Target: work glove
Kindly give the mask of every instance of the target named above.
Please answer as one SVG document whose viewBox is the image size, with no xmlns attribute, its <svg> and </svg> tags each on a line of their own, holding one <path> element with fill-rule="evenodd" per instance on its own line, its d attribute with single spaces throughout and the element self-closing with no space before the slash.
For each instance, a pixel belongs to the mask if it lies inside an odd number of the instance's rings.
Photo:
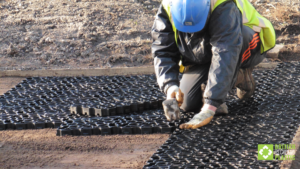
<svg viewBox="0 0 300 169">
<path fill-rule="evenodd" d="M 177 102 L 179 107 L 182 105 L 183 101 L 184 94 L 181 91 L 178 86 L 174 85 L 170 87 L 169 87 L 167 91 L 167 99 L 171 99 L 175 98 Z"/>
<path fill-rule="evenodd" d="M 203 126 L 207 124 L 212 120 L 214 115 L 215 115 L 215 112 L 209 109 L 202 109 L 200 113 L 196 114 L 189 122 L 182 124 L 179 126 L 181 130 L 182 129 L 195 129 Z"/>
<path fill-rule="evenodd" d="M 179 120 L 181 118 L 181 114 L 180 110 L 178 106 L 178 104 L 175 98 L 171 98 L 173 99 L 168 99 L 163 102 L 163 104 L 162 102 L 164 111 L 166 117 L 168 121 L 177 120 Z"/>
<path fill-rule="evenodd" d="M 179 120 L 181 117 L 181 113 L 179 107 L 182 105 L 183 101 L 183 94 L 179 88 L 178 86 L 174 85 L 170 87 L 169 87 L 167 91 L 167 99 L 163 102 L 163 106 L 166 118 L 170 121 L 175 120 Z"/>
</svg>

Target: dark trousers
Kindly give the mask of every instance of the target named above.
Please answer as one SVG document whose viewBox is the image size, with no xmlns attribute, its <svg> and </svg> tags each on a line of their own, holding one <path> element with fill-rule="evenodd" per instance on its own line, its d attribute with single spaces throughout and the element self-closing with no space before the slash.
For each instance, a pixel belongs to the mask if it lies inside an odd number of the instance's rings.
<svg viewBox="0 0 300 169">
<path fill-rule="evenodd" d="M 202 97 L 201 84 L 206 82 L 208 80 L 208 76 L 210 64 L 207 64 L 199 66 L 189 66 L 188 69 L 184 73 L 180 82 L 180 88 L 184 95 L 184 101 L 181 107 L 184 111 L 188 112 L 192 112 L 199 113 L 203 105 Z M 246 68 L 253 67 L 261 62 L 266 56 L 260 54 L 260 49 L 261 43 L 259 39 L 259 35 L 250 28 L 246 26 L 243 26 L 243 44 L 242 49 L 240 55 L 240 61 L 236 70 L 237 71 L 241 68 Z M 236 72 L 234 77 L 232 80 L 232 84 L 234 84 L 236 80 L 237 72 Z"/>
</svg>

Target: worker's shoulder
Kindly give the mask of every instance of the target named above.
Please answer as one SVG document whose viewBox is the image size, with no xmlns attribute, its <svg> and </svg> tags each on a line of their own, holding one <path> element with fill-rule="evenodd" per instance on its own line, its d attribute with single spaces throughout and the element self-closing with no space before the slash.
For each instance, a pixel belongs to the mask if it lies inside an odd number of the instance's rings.
<svg viewBox="0 0 300 169">
<path fill-rule="evenodd" d="M 222 3 L 216 7 L 212 14 L 215 15 L 224 14 L 228 13 L 229 14 L 239 13 L 239 10 L 235 2 L 231 1 L 226 1 Z"/>
<path fill-rule="evenodd" d="M 226 1 L 222 3 L 215 8 L 214 12 L 224 11 L 228 11 L 236 9 L 238 10 L 238 8 L 235 2 L 233 1 Z"/>
<path fill-rule="evenodd" d="M 224 30 L 224 32 L 228 29 L 233 29 L 231 28 L 238 26 L 236 25 L 241 25 L 242 21 L 242 15 L 235 3 L 236 2 L 230 1 L 226 1 L 215 8 L 210 18 L 209 27 L 210 25 L 210 30 L 212 34 L 215 32 L 220 32 L 220 30 Z"/>
</svg>

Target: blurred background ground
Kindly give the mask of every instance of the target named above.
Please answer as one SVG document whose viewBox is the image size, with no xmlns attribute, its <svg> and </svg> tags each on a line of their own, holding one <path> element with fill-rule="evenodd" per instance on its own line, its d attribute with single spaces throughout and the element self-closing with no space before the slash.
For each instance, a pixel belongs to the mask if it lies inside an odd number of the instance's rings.
<svg viewBox="0 0 300 169">
<path fill-rule="evenodd" d="M 84 68 L 149 66 L 153 64 L 151 53 L 151 43 L 152 41 L 150 33 L 154 18 L 160 3 L 160 0 L 111 0 L 107 1 L 93 0 L 0 0 L 0 70 L 6 70 L 17 69 L 21 70 L 35 69 Z M 259 12 L 273 23 L 277 36 L 277 44 L 284 44 L 286 47 L 279 53 L 279 60 L 284 61 L 299 60 L 299 44 L 300 30 L 299 23 L 300 19 L 299 10 L 299 1 L 296 0 L 283 2 L 271 2 L 267 0 L 253 0 L 252 2 Z"/>
<path fill-rule="evenodd" d="M 56 137 L 56 129 L 42 129 L 40 130 L 5 131 L 0 131 L 0 168 L 14 168 L 18 169 L 23 168 L 105 168 L 109 169 L 116 168 L 142 168 L 153 153 L 168 139 L 169 135 L 165 134 L 141 135 L 127 135 L 105 136 L 74 136 Z"/>
</svg>

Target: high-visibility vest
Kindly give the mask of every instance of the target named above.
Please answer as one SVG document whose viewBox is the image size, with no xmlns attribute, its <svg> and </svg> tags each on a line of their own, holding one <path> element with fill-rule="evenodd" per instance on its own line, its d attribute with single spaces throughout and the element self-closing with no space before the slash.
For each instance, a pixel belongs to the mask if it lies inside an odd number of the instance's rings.
<svg viewBox="0 0 300 169">
<path fill-rule="evenodd" d="M 276 43 L 276 36 L 275 31 L 271 22 L 264 17 L 259 14 L 248 0 L 233 0 L 242 14 L 243 21 L 243 25 L 247 26 L 254 30 L 254 31 L 259 33 L 260 38 L 261 42 L 261 54 L 265 53 L 266 52 L 274 47 Z M 175 37 L 176 44 L 177 42 L 178 37 L 177 30 L 173 22 L 172 22 L 170 2 L 173 0 L 163 0 L 162 3 L 163 8 L 164 8 L 168 15 L 171 22 Z M 211 2 L 211 12 L 221 4 L 227 1 L 228 0 L 210 0 Z M 179 69 L 183 69 L 182 67 Z"/>
</svg>

